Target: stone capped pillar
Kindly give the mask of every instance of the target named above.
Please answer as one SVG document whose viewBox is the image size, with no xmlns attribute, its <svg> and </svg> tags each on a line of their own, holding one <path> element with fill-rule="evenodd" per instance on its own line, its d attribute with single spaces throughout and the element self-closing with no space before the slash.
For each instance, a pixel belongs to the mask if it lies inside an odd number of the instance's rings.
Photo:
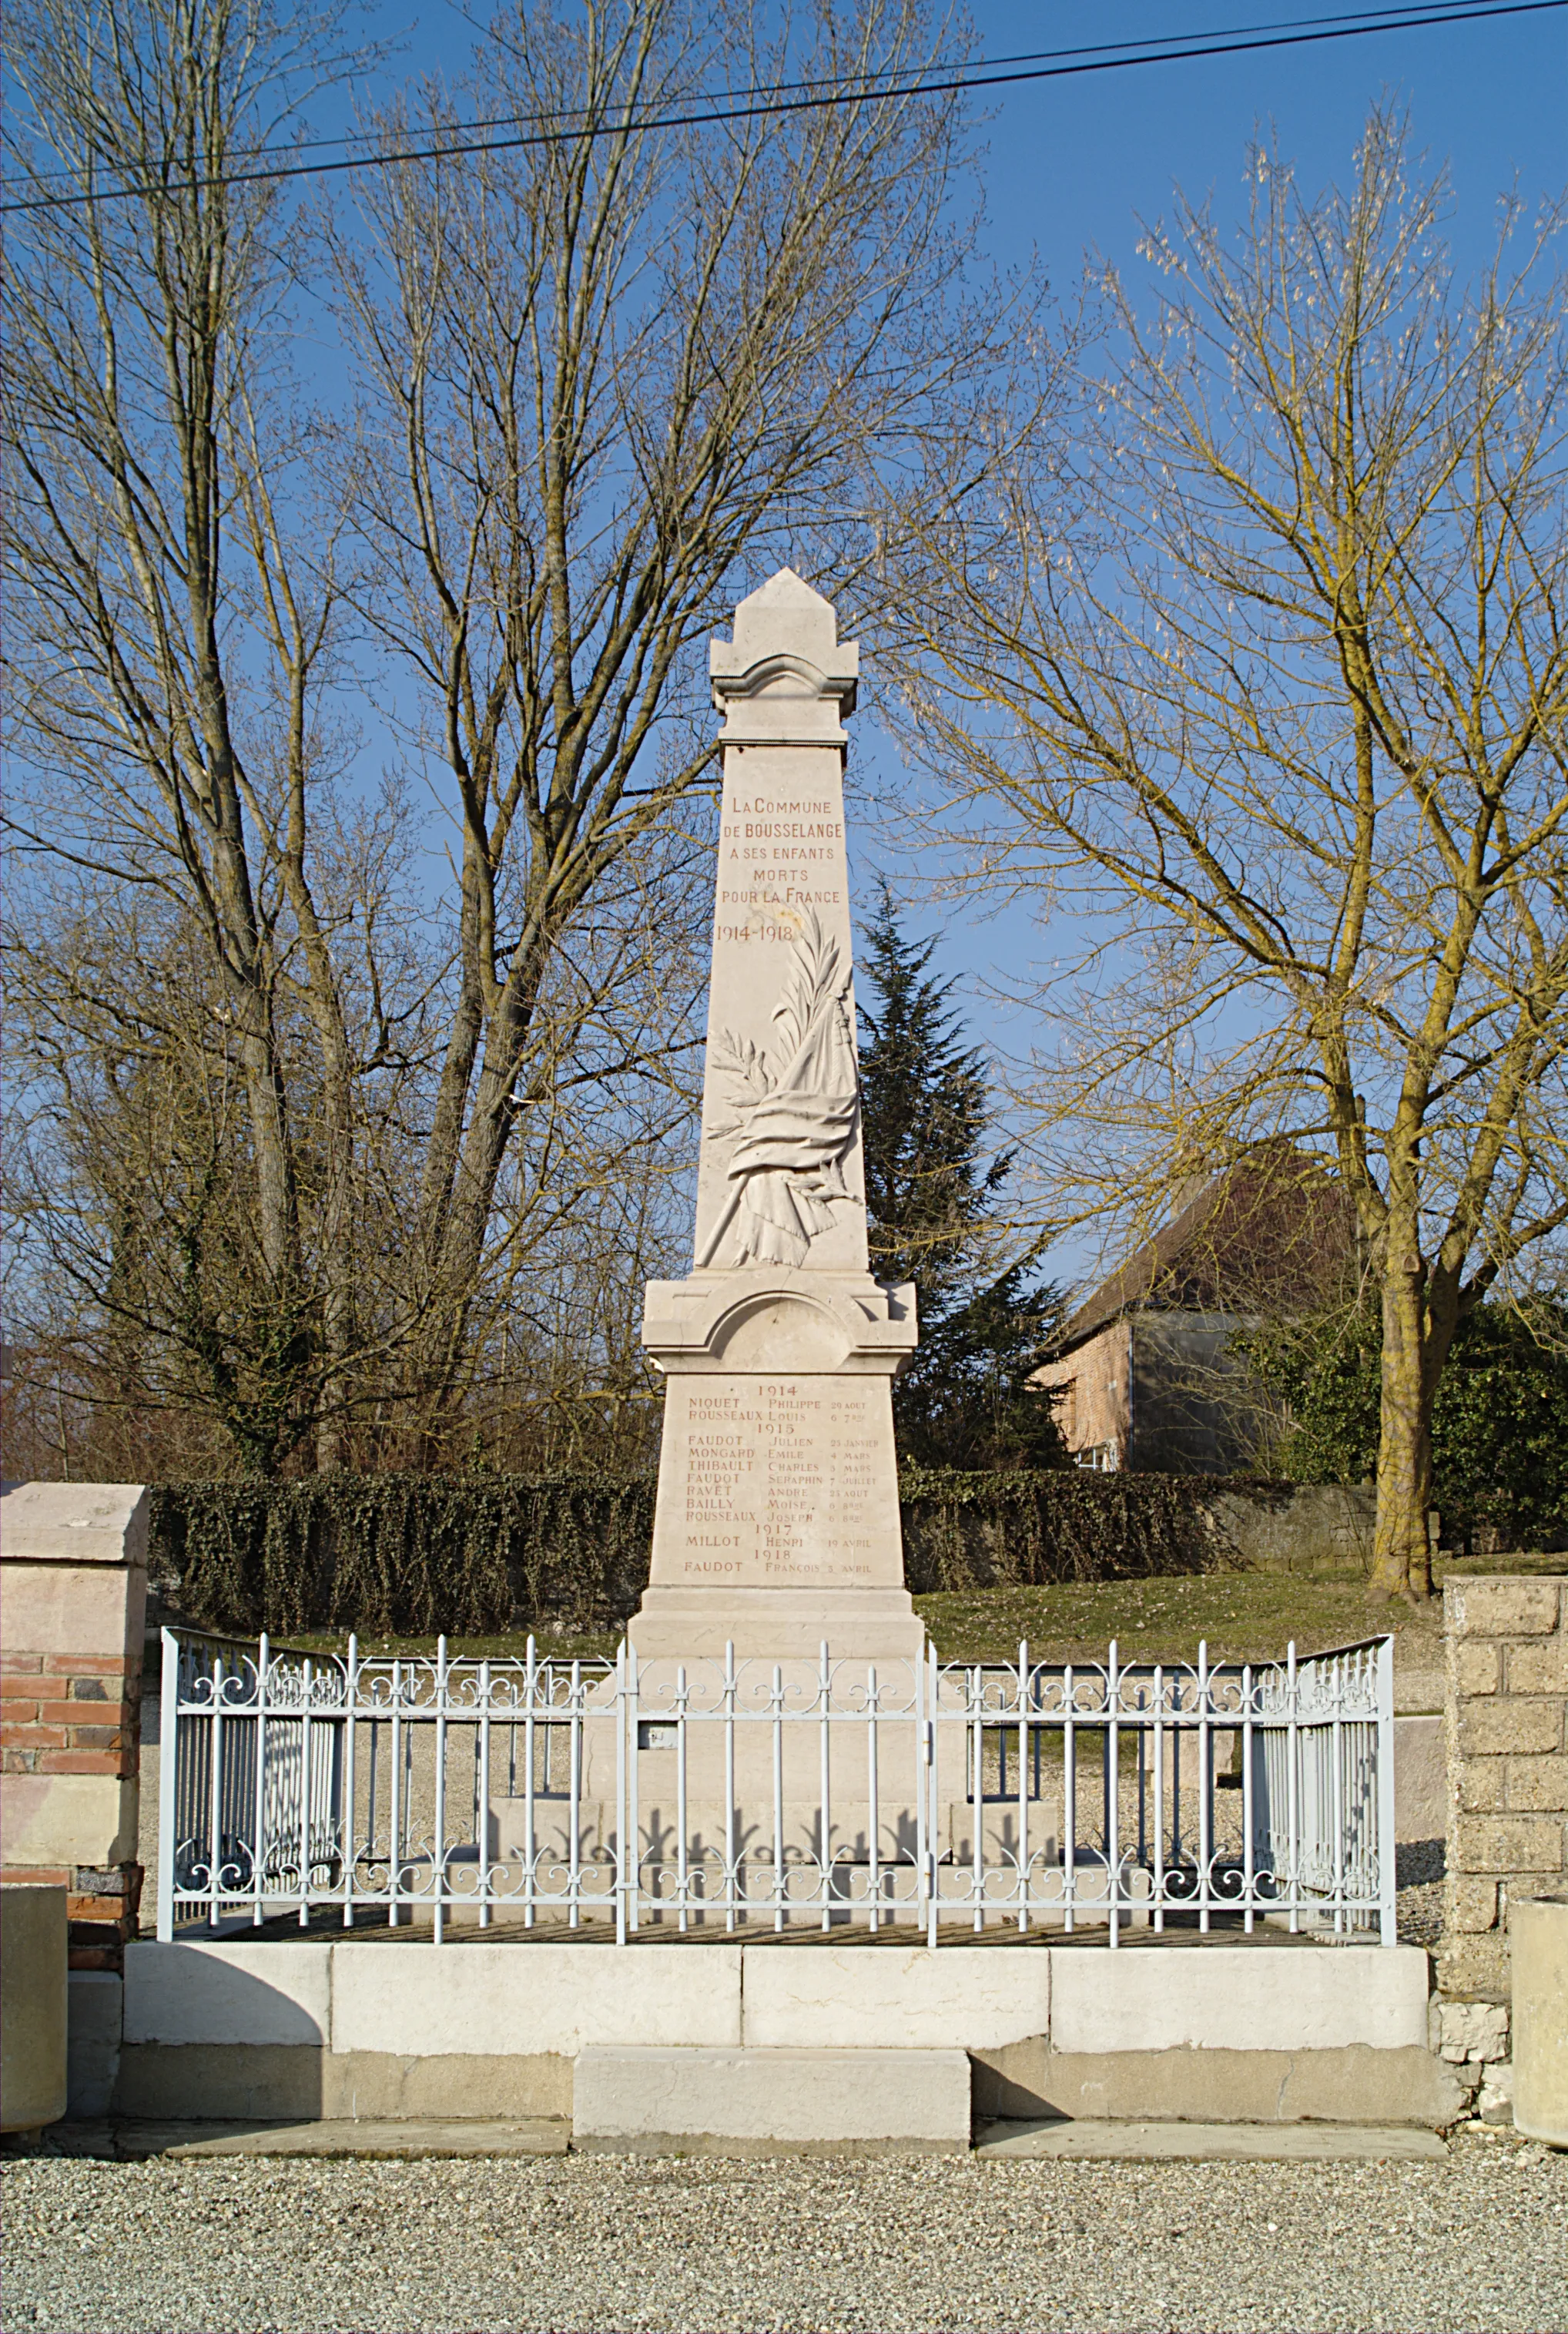
<svg viewBox="0 0 1568 2334">
<path fill-rule="evenodd" d="M 693 1268 L 685 1279 L 648 1284 L 643 1339 L 668 1380 L 650 1582 L 630 1635 L 640 1657 L 717 1654 L 732 1640 L 738 1657 L 813 1655 L 825 1638 L 835 1658 L 913 1658 L 924 1639 L 904 1585 L 890 1386 L 917 1344 L 915 1289 L 881 1286 L 869 1271 L 842 784 L 848 715 L 854 709 L 859 651 L 839 640 L 832 605 L 787 568 L 737 607 L 732 641 L 711 644 L 714 703 L 722 715 L 723 793 Z"/>
<path fill-rule="evenodd" d="M 135 1934 L 141 1872 L 139 1861 L 139 1728 L 147 1578 L 148 1495 L 139 1484 L 7 1483 L 0 1499 L 0 1682 L 4 1686 L 0 1741 L 0 1883 L 61 1886 L 67 1891 L 72 1970 L 118 1971 L 126 1940 Z"/>
</svg>

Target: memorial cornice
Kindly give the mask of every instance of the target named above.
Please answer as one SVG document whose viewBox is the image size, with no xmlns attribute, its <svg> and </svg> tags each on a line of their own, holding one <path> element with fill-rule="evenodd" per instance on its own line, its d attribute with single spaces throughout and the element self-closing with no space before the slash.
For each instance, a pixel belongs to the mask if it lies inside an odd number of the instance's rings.
<svg viewBox="0 0 1568 2334">
<path fill-rule="evenodd" d="M 670 1374 L 717 1371 L 775 1376 L 805 1367 L 830 1374 L 897 1375 L 912 1357 L 919 1339 L 914 1284 L 890 1287 L 864 1275 L 762 1268 L 696 1272 L 683 1279 L 647 1283 L 642 1342 L 660 1368 Z M 746 1330 L 766 1326 L 769 1352 L 751 1355 Z M 809 1357 L 799 1347 L 816 1344 Z M 797 1355 L 784 1357 L 792 1341 Z"/>
</svg>

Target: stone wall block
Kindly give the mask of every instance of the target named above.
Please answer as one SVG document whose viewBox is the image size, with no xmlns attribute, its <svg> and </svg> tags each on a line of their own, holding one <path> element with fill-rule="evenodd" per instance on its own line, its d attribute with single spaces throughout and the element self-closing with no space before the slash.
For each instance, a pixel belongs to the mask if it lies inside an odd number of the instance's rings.
<svg viewBox="0 0 1568 2334">
<path fill-rule="evenodd" d="M 1496 1693 L 1501 1683 L 1502 1650 L 1496 1643 L 1482 1641 L 1461 1641 L 1455 1648 L 1455 1673 L 1457 1691 L 1464 1697 Z"/>
<path fill-rule="evenodd" d="M 1505 1813 L 1511 1807 L 1507 1796 L 1507 1761 L 1501 1757 L 1467 1759 L 1460 1766 L 1458 1779 L 1458 1805 L 1463 1813 Z"/>
<path fill-rule="evenodd" d="M 1449 1927 L 1459 1932 L 1474 1934 L 1489 1932 L 1496 1927 L 1498 1916 L 1498 1885 L 1496 1880 L 1462 1876 L 1449 1879 L 1448 1895 Z"/>
<path fill-rule="evenodd" d="M 1509 2016 L 1507 2007 L 1485 2001 L 1444 2001 L 1439 2009 L 1439 2045 L 1441 2056 L 1451 2063 L 1487 2063 L 1507 2057 Z"/>
<path fill-rule="evenodd" d="M 1456 1827 L 1459 1868 L 1466 1873 L 1526 1874 L 1556 1873 L 1563 1868 L 1563 1823 L 1549 1817 L 1523 1815 L 1511 1817 L 1460 1817 Z"/>
<path fill-rule="evenodd" d="M 1477 1702 L 1462 1710 L 1458 1731 L 1460 1753 L 1465 1757 L 1505 1754 L 1540 1755 L 1558 1751 L 1563 1742 L 1563 1703 L 1555 1698 L 1499 1697 Z"/>
<path fill-rule="evenodd" d="M 1568 1805 L 1568 1756 L 1512 1758 L 1506 1761 L 1507 1780 L 1506 1808 L 1510 1811 L 1536 1811 L 1560 1815 Z"/>
<path fill-rule="evenodd" d="M 1511 1693 L 1568 1695 L 1568 1635 L 1561 1635 L 1554 1641 L 1510 1646 L 1507 1650 L 1507 1689 Z"/>
<path fill-rule="evenodd" d="M 0 1541 L 5 1559 L 0 1573 L 0 1628 L 12 1646 L 42 1655 L 45 1678 L 68 1674 L 126 1674 L 132 1667 L 139 1677 L 142 1657 L 142 1612 L 126 1594 L 127 1571 L 32 1562 L 14 1556 L 8 1537 Z"/>
<path fill-rule="evenodd" d="M 1549 1635 L 1559 1626 L 1561 1587 L 1555 1579 L 1468 1578 L 1460 1583 L 1448 1582 L 1446 1591 L 1448 1624 L 1458 1637 L 1505 1637 Z"/>
<path fill-rule="evenodd" d="M 1508 1982 L 1508 1959 L 1506 1944 L 1498 1932 L 1484 1935 L 1467 1935 L 1446 1938 L 1438 1960 L 1438 1983 L 1445 1993 L 1464 1995 L 1506 1992 Z"/>
</svg>

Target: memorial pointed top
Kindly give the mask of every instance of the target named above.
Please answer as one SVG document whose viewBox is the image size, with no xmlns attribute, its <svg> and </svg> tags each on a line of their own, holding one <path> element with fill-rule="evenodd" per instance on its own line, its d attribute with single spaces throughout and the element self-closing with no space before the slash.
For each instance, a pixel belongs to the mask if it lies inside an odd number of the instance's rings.
<svg viewBox="0 0 1568 2334">
<path fill-rule="evenodd" d="M 845 713 L 851 709 L 858 672 L 858 645 L 839 642 L 834 605 L 787 566 L 736 605 L 732 641 L 713 640 L 710 649 L 710 672 L 717 696 L 736 690 L 744 694 L 752 677 L 782 666 L 811 680 L 823 695 L 839 699 Z"/>
</svg>

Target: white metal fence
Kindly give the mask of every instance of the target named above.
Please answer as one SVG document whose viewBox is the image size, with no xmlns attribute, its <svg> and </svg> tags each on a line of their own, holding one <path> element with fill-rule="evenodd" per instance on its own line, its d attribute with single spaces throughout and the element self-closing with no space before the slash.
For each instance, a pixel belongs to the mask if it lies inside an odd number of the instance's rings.
<svg viewBox="0 0 1568 2334">
<path fill-rule="evenodd" d="M 992 1665 L 816 1661 L 640 1663 L 628 1644 L 609 1663 L 484 1659 L 362 1657 L 353 1639 L 342 1656 L 165 1630 L 158 1931 L 329 1914 L 342 1923 L 428 1924 L 438 1943 L 452 1924 L 613 1924 L 614 1934 L 905 1925 L 938 1941 L 999 1927 L 1100 1930 L 1113 1947 L 1126 1927 L 1276 1924 L 1394 1935 L 1392 1639 L 1260 1665 L 1121 1664 L 1113 1642 L 1104 1664 Z"/>
</svg>

